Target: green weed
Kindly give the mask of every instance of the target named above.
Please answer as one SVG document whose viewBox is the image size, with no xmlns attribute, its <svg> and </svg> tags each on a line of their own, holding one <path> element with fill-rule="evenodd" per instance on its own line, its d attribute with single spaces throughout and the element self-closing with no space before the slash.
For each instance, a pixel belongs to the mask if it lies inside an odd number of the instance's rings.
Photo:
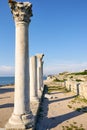
<svg viewBox="0 0 87 130">
<path fill-rule="evenodd" d="M 48 93 L 50 93 L 54 91 L 58 91 L 65 92 L 70 92 L 68 91 L 67 90 L 65 87 L 57 86 L 49 86 L 48 89 Z"/>
<path fill-rule="evenodd" d="M 73 124 L 69 124 L 69 126 L 62 126 L 62 130 L 86 130 L 84 129 L 82 124 L 79 126 L 75 125 L 77 124 L 77 122 L 73 122 Z"/>
</svg>

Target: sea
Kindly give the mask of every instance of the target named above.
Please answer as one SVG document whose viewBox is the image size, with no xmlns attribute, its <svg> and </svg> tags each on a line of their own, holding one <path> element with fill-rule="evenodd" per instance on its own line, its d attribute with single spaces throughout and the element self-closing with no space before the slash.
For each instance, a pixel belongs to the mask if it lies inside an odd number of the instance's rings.
<svg viewBox="0 0 87 130">
<path fill-rule="evenodd" d="M 0 77 L 0 86 L 5 85 L 14 84 L 14 82 L 15 78 L 13 77 Z M 44 75 L 43 80 L 46 80 L 47 77 L 45 76 Z"/>
<path fill-rule="evenodd" d="M 14 77 L 0 77 L 0 85 L 5 85 L 14 84 Z"/>
</svg>

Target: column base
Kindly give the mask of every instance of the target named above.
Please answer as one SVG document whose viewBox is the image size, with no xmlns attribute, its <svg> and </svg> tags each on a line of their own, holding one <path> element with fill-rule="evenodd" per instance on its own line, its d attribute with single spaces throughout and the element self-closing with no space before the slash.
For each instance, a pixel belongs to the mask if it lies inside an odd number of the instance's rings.
<svg viewBox="0 0 87 130">
<path fill-rule="evenodd" d="M 6 130 L 14 130 L 12 129 L 17 130 L 27 130 L 25 129 L 30 128 L 34 126 L 34 118 L 31 112 L 30 113 L 23 115 L 18 115 L 12 114 L 12 115 L 8 122 L 5 126 Z"/>
<path fill-rule="evenodd" d="M 39 102 L 39 98 L 37 97 L 30 97 L 30 102 L 33 102 L 31 101 L 35 102 Z"/>
<path fill-rule="evenodd" d="M 41 90 L 43 93 L 44 88 L 45 87 L 41 86 Z"/>
</svg>

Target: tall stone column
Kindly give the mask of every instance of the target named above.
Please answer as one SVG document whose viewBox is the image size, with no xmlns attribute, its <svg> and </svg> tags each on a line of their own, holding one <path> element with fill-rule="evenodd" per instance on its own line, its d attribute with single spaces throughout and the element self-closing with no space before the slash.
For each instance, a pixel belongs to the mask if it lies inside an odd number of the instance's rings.
<svg viewBox="0 0 87 130">
<path fill-rule="evenodd" d="M 32 7 L 31 3 L 27 2 L 21 2 L 11 1 L 9 0 L 9 4 L 12 12 L 15 23 L 16 31 L 16 45 L 15 62 L 15 86 L 14 103 L 14 109 L 13 113 L 11 117 L 6 125 L 6 129 L 24 129 L 32 126 L 33 118 L 30 108 L 29 90 L 29 67 L 28 44 L 28 27 L 30 20 L 31 15 L 32 17 Z"/>
<path fill-rule="evenodd" d="M 36 56 L 32 56 L 31 58 L 30 56 L 30 101 L 38 101 L 36 102 L 40 101 L 38 99 L 37 86 L 37 60 Z"/>
<path fill-rule="evenodd" d="M 42 75 L 42 61 L 44 54 L 38 54 L 36 55 L 37 57 L 38 62 L 37 71 L 37 80 L 38 92 L 39 96 L 41 96 L 41 89 L 43 80 Z"/>
</svg>

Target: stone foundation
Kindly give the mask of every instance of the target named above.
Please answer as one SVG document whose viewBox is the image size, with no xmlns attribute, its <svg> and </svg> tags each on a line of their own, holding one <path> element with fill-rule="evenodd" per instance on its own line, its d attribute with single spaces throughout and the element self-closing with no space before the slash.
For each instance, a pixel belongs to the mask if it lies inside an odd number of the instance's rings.
<svg viewBox="0 0 87 130">
<path fill-rule="evenodd" d="M 73 92 L 76 93 L 76 94 L 81 96 L 87 99 L 87 82 L 86 81 L 84 82 L 79 82 L 72 80 L 68 80 L 66 81 L 65 82 L 65 86 L 67 89 L 68 90 Z"/>
</svg>

